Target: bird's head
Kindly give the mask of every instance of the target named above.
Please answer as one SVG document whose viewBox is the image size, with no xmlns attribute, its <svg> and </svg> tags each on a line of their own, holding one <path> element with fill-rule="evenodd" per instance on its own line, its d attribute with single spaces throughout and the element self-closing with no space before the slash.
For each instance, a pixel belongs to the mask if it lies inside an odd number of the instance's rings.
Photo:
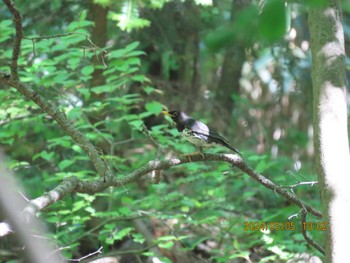
<svg viewBox="0 0 350 263">
<path fill-rule="evenodd" d="M 181 111 L 162 111 L 162 115 L 163 114 L 170 117 L 175 123 L 183 122 L 190 117 L 183 112 Z"/>
</svg>

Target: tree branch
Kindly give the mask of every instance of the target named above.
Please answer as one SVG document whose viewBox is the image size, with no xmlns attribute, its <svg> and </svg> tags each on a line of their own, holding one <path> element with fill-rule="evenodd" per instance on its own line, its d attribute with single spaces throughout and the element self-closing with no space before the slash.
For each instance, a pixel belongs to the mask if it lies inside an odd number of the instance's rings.
<svg viewBox="0 0 350 263">
<path fill-rule="evenodd" d="M 102 191 L 111 186 L 123 186 L 134 181 L 151 172 L 157 170 L 163 170 L 171 168 L 171 167 L 192 162 L 213 161 L 223 161 L 232 164 L 247 174 L 262 185 L 274 191 L 306 211 L 320 218 L 322 217 L 321 212 L 299 199 L 295 194 L 290 192 L 276 184 L 262 175 L 249 168 L 242 158 L 237 155 L 229 154 L 199 154 L 195 155 L 191 155 L 191 159 L 187 156 L 175 157 L 169 160 L 159 161 L 152 160 L 147 164 L 134 171 L 126 176 L 120 179 L 113 177 L 109 177 L 108 182 L 101 179 L 93 180 L 80 180 L 75 176 L 67 178 L 55 188 L 47 193 L 31 201 L 24 210 L 25 218 L 28 220 L 35 215 L 35 213 L 62 199 L 68 194 L 75 192 L 93 194 Z M 9 227 L 9 231 L 2 235 L 6 235 L 10 233 L 11 229 Z M 1 224 L 6 224 L 1 222 L 0 227 L 1 229 Z"/>
<path fill-rule="evenodd" d="M 3 0 L 6 5 L 13 16 L 16 30 L 13 49 L 11 69 L 11 74 L 10 78 L 7 74 L 0 72 L 0 80 L 5 84 L 15 88 L 22 94 L 37 104 L 41 109 L 52 117 L 63 129 L 86 153 L 92 162 L 99 175 L 105 179 L 113 176 L 109 167 L 100 156 L 99 153 L 88 139 L 78 130 L 73 126 L 72 122 L 70 122 L 62 111 L 61 111 L 54 105 L 48 101 L 39 94 L 31 87 L 20 82 L 18 76 L 18 61 L 20 50 L 20 45 L 23 38 L 22 25 L 22 19 L 20 13 L 15 7 L 13 2 L 9 0 Z M 92 41 L 87 38 L 93 46 Z"/>
<path fill-rule="evenodd" d="M 320 252 L 324 255 L 325 255 L 325 252 L 323 248 L 317 243 L 310 238 L 307 234 L 305 227 L 302 226 L 302 233 L 304 237 L 304 238 L 307 242 L 309 244 Z M 301 222 L 305 224 L 306 223 L 306 219 L 307 211 L 304 209 L 302 209 L 302 213 Z"/>
<path fill-rule="evenodd" d="M 3 0 L 4 4 L 5 3 L 13 17 L 13 20 L 15 24 L 16 35 L 15 36 L 13 46 L 12 60 L 11 67 L 11 78 L 14 80 L 18 80 L 18 58 L 19 58 L 21 42 L 23 37 L 22 26 L 22 18 L 18 10 L 14 5 L 14 3 L 10 0 Z"/>
<path fill-rule="evenodd" d="M 95 147 L 79 130 L 75 128 L 72 122 L 67 119 L 66 115 L 55 106 L 40 95 L 33 89 L 28 85 L 26 85 L 19 81 L 11 78 L 8 79 L 4 74 L 0 72 L 0 79 L 4 83 L 18 90 L 22 94 L 35 103 L 45 112 L 53 118 L 61 127 L 73 140 L 76 143 L 84 150 L 92 162 L 96 170 L 100 176 L 106 179 L 113 176 L 109 167 L 103 160 L 100 156 L 99 153 Z"/>
</svg>

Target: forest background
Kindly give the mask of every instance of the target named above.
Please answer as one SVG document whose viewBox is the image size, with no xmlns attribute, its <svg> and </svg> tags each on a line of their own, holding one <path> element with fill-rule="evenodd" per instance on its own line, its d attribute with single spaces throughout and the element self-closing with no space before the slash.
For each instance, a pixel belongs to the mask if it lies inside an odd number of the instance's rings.
<svg viewBox="0 0 350 263">
<path fill-rule="evenodd" d="M 9 169 L 15 173 L 28 199 L 34 199 L 53 189 L 69 178 L 89 181 L 101 177 L 99 186 L 91 184 L 90 190 L 68 192 L 35 212 L 45 223 L 48 239 L 62 259 L 78 259 L 95 251 L 104 252 L 89 258 L 112 256 L 123 262 L 144 262 L 155 257 L 164 262 L 293 262 L 298 259 L 323 258 L 322 253 L 304 239 L 301 221 L 302 211 L 293 201 L 280 195 L 281 189 L 292 194 L 317 210 L 322 210 L 314 156 L 310 35 L 308 27 L 308 10 L 322 8 L 328 1 L 283 2 L 279 1 L 165 1 L 161 0 L 139 1 L 116 1 L 41 0 L 37 1 L 14 1 L 22 16 L 23 36 L 18 63 L 18 74 L 21 81 L 59 110 L 92 144 L 109 170 L 104 177 L 71 133 L 39 107 L 16 90 L 0 83 L 0 145 Z M 156 161 L 173 160 L 182 154 L 194 152 L 195 148 L 180 137 L 173 123 L 160 113 L 165 109 L 180 109 L 218 130 L 242 153 L 245 164 L 258 174 L 262 174 L 281 188 L 269 188 L 246 175 L 244 169 L 232 168 L 232 162 L 239 162 L 238 156 L 227 162 L 217 159 L 180 159 L 181 166 L 144 170 Z M 0 4 L 0 72 L 8 72 L 11 65 L 15 28 L 8 7 Z M 324 244 L 323 220 L 309 214 L 307 221 L 314 223 L 307 233 L 316 243 Z M 347 65 L 349 64 L 350 4 L 343 1 L 343 20 Z M 21 245 L 13 246 L 14 240 L 1 241 L 4 260 L 16 259 Z M 119 183 L 113 183 L 116 187 L 102 187 L 104 181 L 111 182 L 107 174 L 112 172 Z M 215 147 L 204 151 L 211 154 L 228 153 L 226 149 Z M 296 230 L 285 229 L 295 224 Z"/>
</svg>

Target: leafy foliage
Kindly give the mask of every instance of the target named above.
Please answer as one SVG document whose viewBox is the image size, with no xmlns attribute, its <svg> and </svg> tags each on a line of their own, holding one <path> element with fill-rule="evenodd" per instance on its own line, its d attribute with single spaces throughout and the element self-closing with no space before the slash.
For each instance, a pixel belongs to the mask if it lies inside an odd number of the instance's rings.
<svg viewBox="0 0 350 263">
<path fill-rule="evenodd" d="M 50 27 L 49 35 L 60 33 L 68 35 L 34 40 L 23 39 L 20 61 L 20 78 L 61 109 L 66 115 L 99 149 L 117 177 L 121 178 L 158 156 L 150 136 L 165 149 L 161 158 L 166 159 L 180 153 L 190 153 L 195 149 L 182 139 L 172 124 L 159 116 L 164 107 L 176 107 L 192 108 L 194 116 L 221 128 L 244 153 L 244 158 L 253 169 L 281 185 L 293 185 L 298 180 L 316 181 L 309 153 L 310 148 L 309 79 L 305 74 L 310 68 L 309 50 L 303 47 L 304 39 L 289 39 L 285 36 L 289 25 L 301 33 L 306 22 L 296 7 L 291 7 L 299 16 L 289 24 L 290 14 L 283 2 L 270 0 L 261 9 L 253 4 L 242 8 L 239 14 L 230 18 L 228 6 L 232 3 L 224 0 L 215 6 L 202 5 L 208 1 L 187 2 L 147 1 L 141 5 L 139 1 L 121 1 L 109 14 L 110 28 L 117 32 L 110 37 L 112 44 L 100 49 L 91 44 L 90 35 L 94 25 L 81 3 L 69 5 L 64 21 Z M 50 239 L 65 250 L 61 252 L 66 259 L 78 258 L 102 246 L 105 253 L 124 254 L 130 251 L 138 258 L 157 256 L 150 248 L 147 236 L 138 226 L 144 225 L 161 251 L 164 263 L 182 253 L 194 254 L 198 261 L 202 256 L 216 262 L 239 262 L 252 259 L 262 262 L 285 262 L 303 254 L 318 254 L 307 246 L 301 234 L 298 216 L 288 219 L 299 212 L 297 208 L 255 182 L 238 170 L 221 163 L 192 163 L 163 171 L 160 184 L 150 184 L 149 178 L 142 178 L 137 182 L 93 195 L 77 194 L 64 199 L 41 213 L 50 231 Z M 6 87 L 0 90 L 0 143 L 9 158 L 9 167 L 18 173 L 30 197 L 40 196 L 45 191 L 54 187 L 65 178 L 73 175 L 86 180 L 95 177 L 96 173 L 83 150 L 32 102 L 27 100 L 13 89 Z M 223 66 L 227 48 L 238 43 L 250 50 L 242 65 L 241 91 L 227 94 L 235 104 L 235 110 L 228 113 L 232 121 L 220 124 L 220 116 L 215 116 L 214 96 L 218 73 Z M 0 53 L 1 71 L 8 71 L 14 30 L 11 19 L 1 19 Z M 244 222 L 290 222 L 297 226 L 297 231 L 278 231 L 244 230 Z M 294 190 L 300 198 L 319 208 L 318 187 L 300 186 Z M 30 5 L 25 32 L 27 37 L 37 37 L 34 8 L 45 8 L 38 3 Z M 311 231 L 312 238 L 322 241 L 323 231 Z M 60 1 L 52 1 L 52 10 L 58 11 L 62 8 Z M 196 81 L 196 74 L 203 76 L 201 85 L 188 86 Z M 111 1 L 95 1 L 104 6 L 114 7 Z M 102 81 L 95 82 L 99 71 Z M 223 150 L 215 148 L 207 151 L 218 152 Z M 192 72 L 200 63 L 201 67 L 197 72 Z M 116 31 L 115 21 L 122 30 Z M 149 129 L 149 135 L 144 132 L 145 126 Z"/>
</svg>

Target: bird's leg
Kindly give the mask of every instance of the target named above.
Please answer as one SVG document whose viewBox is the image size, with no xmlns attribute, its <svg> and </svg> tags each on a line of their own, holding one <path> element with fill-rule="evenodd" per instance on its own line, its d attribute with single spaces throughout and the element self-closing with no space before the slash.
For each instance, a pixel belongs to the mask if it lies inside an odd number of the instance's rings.
<svg viewBox="0 0 350 263">
<path fill-rule="evenodd" d="M 205 158 L 203 152 L 203 148 L 200 146 L 197 147 L 198 151 L 198 152 L 191 153 L 189 154 L 185 154 L 184 156 L 188 157 L 190 163 L 191 161 L 192 163 L 192 161 L 191 157 L 194 156 L 198 155 L 199 154 L 201 155 L 203 159 Z"/>
<path fill-rule="evenodd" d="M 205 158 L 203 152 L 203 147 L 199 146 L 198 145 L 199 153 L 202 157 L 203 160 Z"/>
<path fill-rule="evenodd" d="M 193 162 L 192 161 L 191 157 L 195 156 L 199 153 L 195 152 L 194 153 L 184 154 L 183 156 L 187 157 L 189 161 L 189 162 Z"/>
</svg>

